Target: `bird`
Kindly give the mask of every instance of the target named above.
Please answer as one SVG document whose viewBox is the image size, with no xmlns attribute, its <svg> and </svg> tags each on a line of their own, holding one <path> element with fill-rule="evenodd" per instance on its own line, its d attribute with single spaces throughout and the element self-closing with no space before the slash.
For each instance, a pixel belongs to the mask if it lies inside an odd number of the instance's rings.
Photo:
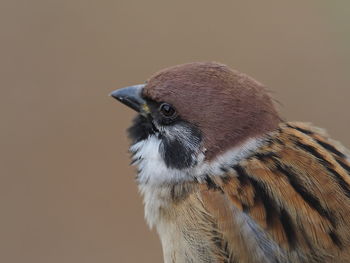
<svg viewBox="0 0 350 263">
<path fill-rule="evenodd" d="M 183 263 L 222 262 L 228 263 L 341 262 L 350 262 L 350 153 L 341 143 L 330 138 L 326 131 L 310 123 L 286 121 L 281 117 L 267 87 L 247 75 L 218 62 L 194 62 L 174 66 L 158 71 L 144 83 L 115 90 L 109 95 L 138 112 L 128 132 L 131 142 L 130 148 L 132 164 L 137 167 L 136 183 L 143 198 L 146 223 L 158 233 L 162 246 L 164 263 Z"/>
</svg>

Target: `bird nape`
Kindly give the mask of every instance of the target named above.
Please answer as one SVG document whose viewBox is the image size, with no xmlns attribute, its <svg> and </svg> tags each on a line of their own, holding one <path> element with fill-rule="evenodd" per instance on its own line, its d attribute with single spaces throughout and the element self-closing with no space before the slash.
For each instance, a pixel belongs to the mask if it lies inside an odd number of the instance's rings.
<svg viewBox="0 0 350 263">
<path fill-rule="evenodd" d="M 270 262 L 350 262 L 350 164 L 349 151 L 339 143 L 329 138 L 323 130 L 307 123 L 282 121 L 264 86 L 250 77 L 221 64 L 212 62 L 197 62 L 170 67 L 155 74 L 145 83 L 113 91 L 110 95 L 139 113 L 128 131 L 131 143 L 132 164 L 138 166 L 137 183 L 144 200 L 146 220 L 150 227 L 156 228 L 161 240 L 165 262 L 233 262 L 237 263 Z"/>
</svg>

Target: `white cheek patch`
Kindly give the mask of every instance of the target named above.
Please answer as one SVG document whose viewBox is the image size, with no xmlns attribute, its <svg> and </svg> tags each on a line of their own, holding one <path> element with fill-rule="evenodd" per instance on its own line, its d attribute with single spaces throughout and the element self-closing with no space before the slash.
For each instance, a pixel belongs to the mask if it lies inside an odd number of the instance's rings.
<svg viewBox="0 0 350 263">
<path fill-rule="evenodd" d="M 258 138 L 249 139 L 241 145 L 230 150 L 211 161 L 210 162 L 204 161 L 204 156 L 201 152 L 195 157 L 198 161 L 196 166 L 190 168 L 182 169 L 169 168 L 165 163 L 160 151 L 161 140 L 155 135 L 151 135 L 145 140 L 139 142 L 131 146 L 130 150 L 133 154 L 133 163 L 138 166 L 139 170 L 138 179 L 139 184 L 159 185 L 176 183 L 195 180 L 202 181 L 206 175 L 217 176 L 224 174 L 223 168 L 229 168 L 237 164 L 243 159 L 248 157 L 258 148 L 264 143 L 264 139 Z"/>
<path fill-rule="evenodd" d="M 185 142 L 183 143 L 189 147 L 187 148 L 193 148 L 193 149 L 197 148 L 198 144 L 200 143 L 200 139 L 193 136 L 191 130 L 189 130 L 189 128 L 179 125 L 175 125 L 165 128 L 160 127 L 159 129 L 163 131 L 166 137 L 170 139 L 176 139 L 180 141 Z"/>
<path fill-rule="evenodd" d="M 138 176 L 138 182 L 141 184 L 161 184 L 173 182 L 174 183 L 188 180 L 193 179 L 186 169 L 182 170 L 168 168 L 165 163 L 159 151 L 161 141 L 156 135 L 152 135 L 145 140 L 139 142 L 130 147 L 130 151 L 134 153 L 133 160 L 140 170 Z"/>
<path fill-rule="evenodd" d="M 186 123 L 180 123 L 175 125 L 167 126 L 163 126 L 158 128 L 162 136 L 162 142 L 160 146 L 160 152 L 167 166 L 176 169 L 182 170 L 191 168 L 195 166 L 198 162 L 198 157 L 201 152 L 201 135 L 197 128 Z"/>
</svg>

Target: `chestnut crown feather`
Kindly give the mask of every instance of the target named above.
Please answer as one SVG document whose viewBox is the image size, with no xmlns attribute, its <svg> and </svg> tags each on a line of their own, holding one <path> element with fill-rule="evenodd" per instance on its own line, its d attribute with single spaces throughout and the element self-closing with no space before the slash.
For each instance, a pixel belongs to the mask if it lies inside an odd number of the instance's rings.
<svg viewBox="0 0 350 263">
<path fill-rule="evenodd" d="M 171 104 L 177 111 L 181 118 L 198 127 L 202 134 L 203 138 L 203 145 L 207 151 L 206 158 L 211 159 L 228 149 L 233 147 L 238 146 L 248 139 L 261 136 L 268 132 L 275 130 L 278 126 L 280 119 L 271 98 L 268 94 L 264 86 L 247 75 L 231 69 L 227 66 L 219 63 L 211 62 L 197 62 L 179 65 L 161 70 L 150 78 L 143 90 L 143 96 L 158 102 L 166 102 Z"/>
</svg>

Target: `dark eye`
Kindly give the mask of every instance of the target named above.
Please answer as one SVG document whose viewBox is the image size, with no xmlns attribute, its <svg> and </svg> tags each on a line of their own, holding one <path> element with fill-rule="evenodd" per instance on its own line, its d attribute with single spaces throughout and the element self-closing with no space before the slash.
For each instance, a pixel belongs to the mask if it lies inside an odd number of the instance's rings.
<svg viewBox="0 0 350 263">
<path fill-rule="evenodd" d="M 174 117 L 176 116 L 176 112 L 175 108 L 170 105 L 171 104 L 166 103 L 162 103 L 159 108 L 159 110 L 162 114 L 163 115 L 166 117 Z"/>
</svg>

